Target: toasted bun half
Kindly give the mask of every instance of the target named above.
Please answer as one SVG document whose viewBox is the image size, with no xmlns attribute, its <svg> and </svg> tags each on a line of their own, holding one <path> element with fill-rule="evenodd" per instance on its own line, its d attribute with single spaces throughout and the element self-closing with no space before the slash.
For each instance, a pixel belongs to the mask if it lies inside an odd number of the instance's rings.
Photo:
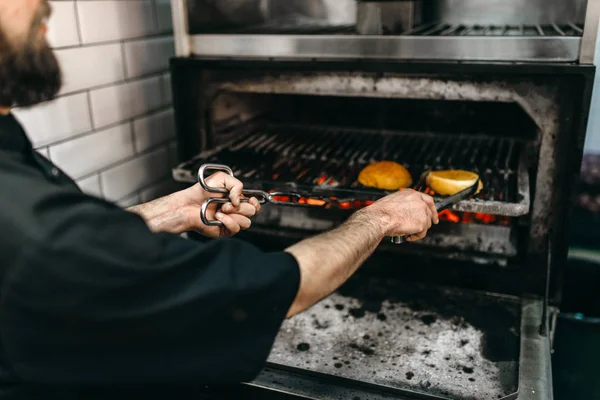
<svg viewBox="0 0 600 400">
<path fill-rule="evenodd" d="M 429 172 L 426 178 L 426 185 L 437 194 L 444 196 L 449 195 L 453 195 L 474 185 L 480 177 L 477 174 L 469 171 L 459 170 L 441 170 Z M 484 187 L 480 180 L 476 194 Z"/>
<path fill-rule="evenodd" d="M 389 161 L 381 161 L 370 164 L 361 171 L 358 177 L 358 182 L 367 187 L 372 187 L 385 190 L 396 190 L 408 187 L 412 184 L 412 178 L 408 170 L 403 166 L 395 162 Z"/>
</svg>

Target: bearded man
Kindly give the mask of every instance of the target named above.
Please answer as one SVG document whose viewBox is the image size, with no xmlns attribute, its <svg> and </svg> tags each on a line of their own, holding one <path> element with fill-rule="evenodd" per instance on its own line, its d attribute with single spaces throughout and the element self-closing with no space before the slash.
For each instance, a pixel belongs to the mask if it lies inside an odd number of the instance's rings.
<svg viewBox="0 0 600 400">
<path fill-rule="evenodd" d="M 132 398 L 197 399 L 203 385 L 236 383 L 252 379 L 261 370 L 283 319 L 302 312 L 338 288 L 369 256 L 384 236 L 403 235 L 418 241 L 438 218 L 432 198 L 408 189 L 392 194 L 355 213 L 347 222 L 330 232 L 299 242 L 282 252 L 266 253 L 240 240 L 225 237 L 250 227 L 250 218 L 261 208 L 256 199 L 241 202 L 242 182 L 220 172 L 207 178 L 208 185 L 228 188 L 230 202 L 208 217 L 222 220 L 224 228 L 203 226 L 199 215 L 200 205 L 210 196 L 197 185 L 125 211 L 109 202 L 83 194 L 70 178 L 33 149 L 28 137 L 11 114 L 12 107 L 28 107 L 54 98 L 62 85 L 59 65 L 45 38 L 51 8 L 46 0 L 0 0 L 0 399 L 101 399 Z M 215 239 L 202 244 L 181 238 L 180 233 L 193 230 Z"/>
</svg>

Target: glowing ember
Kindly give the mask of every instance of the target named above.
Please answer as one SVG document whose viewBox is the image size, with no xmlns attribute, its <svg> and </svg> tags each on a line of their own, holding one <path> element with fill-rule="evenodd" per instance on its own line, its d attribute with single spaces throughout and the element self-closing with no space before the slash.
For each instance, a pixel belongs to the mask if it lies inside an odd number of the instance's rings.
<svg viewBox="0 0 600 400">
<path fill-rule="evenodd" d="M 439 215 L 439 219 L 443 221 L 448 221 L 456 223 L 462 222 L 460 216 L 453 212 L 449 210 L 443 210 L 437 215 Z"/>
<path fill-rule="evenodd" d="M 452 223 L 475 224 L 509 225 L 510 221 L 510 217 L 499 216 L 481 213 L 458 212 L 446 209 L 440 212 L 439 215 L 440 220 Z M 273 200 L 285 203 L 292 203 L 304 205 L 309 205 L 328 208 L 332 206 L 325 200 L 317 198 L 305 197 L 301 197 L 296 201 L 290 196 L 274 196 Z M 365 207 L 375 202 L 371 200 L 364 200 L 344 201 L 335 197 L 331 197 L 331 200 L 334 205 L 333 207 L 346 210 L 357 210 Z M 431 190 L 427 189 L 430 193 L 434 193 Z M 324 177 L 325 181 L 328 178 Z"/>
</svg>

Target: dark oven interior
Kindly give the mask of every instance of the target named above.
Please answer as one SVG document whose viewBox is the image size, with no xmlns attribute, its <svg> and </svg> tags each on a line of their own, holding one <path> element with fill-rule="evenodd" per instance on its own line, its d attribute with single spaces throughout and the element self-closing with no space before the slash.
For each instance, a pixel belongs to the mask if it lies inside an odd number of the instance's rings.
<svg viewBox="0 0 600 400">
<path fill-rule="evenodd" d="M 276 251 L 304 237 L 336 227 L 355 211 L 386 193 L 359 185 L 357 175 L 371 161 L 392 160 L 405 165 L 416 184 L 422 171 L 433 169 L 467 169 L 478 173 L 485 187 L 479 194 L 442 214 L 442 220 L 421 243 L 394 245 L 387 240 L 342 289 L 310 310 L 284 323 L 268 362 L 275 370 L 261 374 L 260 384 L 283 390 L 291 389 L 274 371 L 286 371 L 334 379 L 346 387 L 370 388 L 376 391 L 458 399 L 485 398 L 515 398 L 520 384 L 529 380 L 540 386 L 539 372 L 522 363 L 546 364 L 547 341 L 539 335 L 548 253 L 548 237 L 556 202 L 566 201 L 556 188 L 560 187 L 561 143 L 582 123 L 575 117 L 582 98 L 582 86 L 548 76 L 541 80 L 531 76 L 455 76 L 354 72 L 199 70 L 191 69 L 186 73 L 173 71 L 181 164 L 172 171 L 176 181 L 194 183 L 199 166 L 204 163 L 228 164 L 246 187 L 281 192 L 281 205 L 267 205 L 242 237 L 266 249 Z"/>
</svg>

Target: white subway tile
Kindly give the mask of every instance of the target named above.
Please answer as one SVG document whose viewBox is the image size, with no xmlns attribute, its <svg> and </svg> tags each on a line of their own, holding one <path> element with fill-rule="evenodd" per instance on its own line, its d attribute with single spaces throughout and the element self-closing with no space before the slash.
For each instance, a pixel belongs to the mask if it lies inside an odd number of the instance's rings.
<svg viewBox="0 0 600 400">
<path fill-rule="evenodd" d="M 76 13 L 74 1 L 50 1 L 52 8 L 52 15 L 49 21 L 48 26 L 47 38 L 50 45 L 55 48 L 78 45 L 79 41 Z"/>
<path fill-rule="evenodd" d="M 154 77 L 146 79 L 140 80 L 109 87 L 94 90 L 90 93 L 94 126 L 99 127 L 126 120 L 153 110 L 163 105 L 162 82 L 160 77 Z"/>
<path fill-rule="evenodd" d="M 116 204 L 120 206 L 122 208 L 126 208 L 140 204 L 140 198 L 138 194 L 136 193 L 137 194 L 130 195 L 124 198 L 117 201 L 116 200 Z"/>
<path fill-rule="evenodd" d="M 152 34 L 156 32 L 151 1 L 145 0 L 127 0 L 111 1 L 104 0 L 100 1 L 80 1 L 78 4 L 78 12 L 81 29 L 82 40 L 84 44 L 132 38 Z"/>
<path fill-rule="evenodd" d="M 165 142 L 174 137 L 174 129 L 173 110 L 169 109 L 134 121 L 134 130 L 136 149 L 139 152 L 143 152 L 148 149 L 157 145 Z"/>
<path fill-rule="evenodd" d="M 124 43 L 127 74 L 129 78 L 155 73 L 162 72 L 168 69 L 169 59 L 174 56 L 174 44 L 173 37 L 165 37 L 141 40 Z"/>
<path fill-rule="evenodd" d="M 124 78 L 123 60 L 120 43 L 94 46 L 71 48 L 67 49 L 57 50 L 56 53 L 62 68 L 64 77 L 64 83 L 61 93 L 66 93 L 71 92 L 120 81 Z"/>
<path fill-rule="evenodd" d="M 140 202 L 148 202 L 153 200 L 173 193 L 179 190 L 176 183 L 171 178 L 167 179 L 144 189 L 140 192 Z"/>
<path fill-rule="evenodd" d="M 99 175 L 97 174 L 92 175 L 92 176 L 82 179 L 75 181 L 83 192 L 92 196 L 98 197 L 102 197 L 100 185 Z"/>
<path fill-rule="evenodd" d="M 168 156 L 166 146 L 150 153 L 145 154 L 103 172 L 100 175 L 101 182 L 105 197 L 110 200 L 114 200 L 121 199 L 135 192 L 144 187 L 161 180 L 170 175 L 170 171 L 168 167 Z"/>
<path fill-rule="evenodd" d="M 84 93 L 80 94 L 67 96 L 29 108 L 14 109 L 14 113 L 17 118 L 22 124 L 27 132 L 35 147 L 43 146 L 69 137 L 78 134 L 90 131 L 92 128 L 87 98 L 87 94 Z"/>
<path fill-rule="evenodd" d="M 172 102 L 172 94 L 171 81 L 171 77 L 170 73 L 165 73 L 162 77 L 163 101 L 164 100 L 163 104 L 166 105 L 170 105 Z"/>
<path fill-rule="evenodd" d="M 105 130 L 97 132 L 50 147 L 50 154 L 54 163 L 55 163 L 71 176 L 77 178 L 97 171 L 112 164 L 116 163 L 134 154 L 131 132 L 131 125 L 128 123 Z"/>
<path fill-rule="evenodd" d="M 169 33 L 173 31 L 172 17 L 171 6 L 170 0 L 156 0 L 156 8 L 158 24 L 158 28 L 160 32 Z"/>
</svg>

